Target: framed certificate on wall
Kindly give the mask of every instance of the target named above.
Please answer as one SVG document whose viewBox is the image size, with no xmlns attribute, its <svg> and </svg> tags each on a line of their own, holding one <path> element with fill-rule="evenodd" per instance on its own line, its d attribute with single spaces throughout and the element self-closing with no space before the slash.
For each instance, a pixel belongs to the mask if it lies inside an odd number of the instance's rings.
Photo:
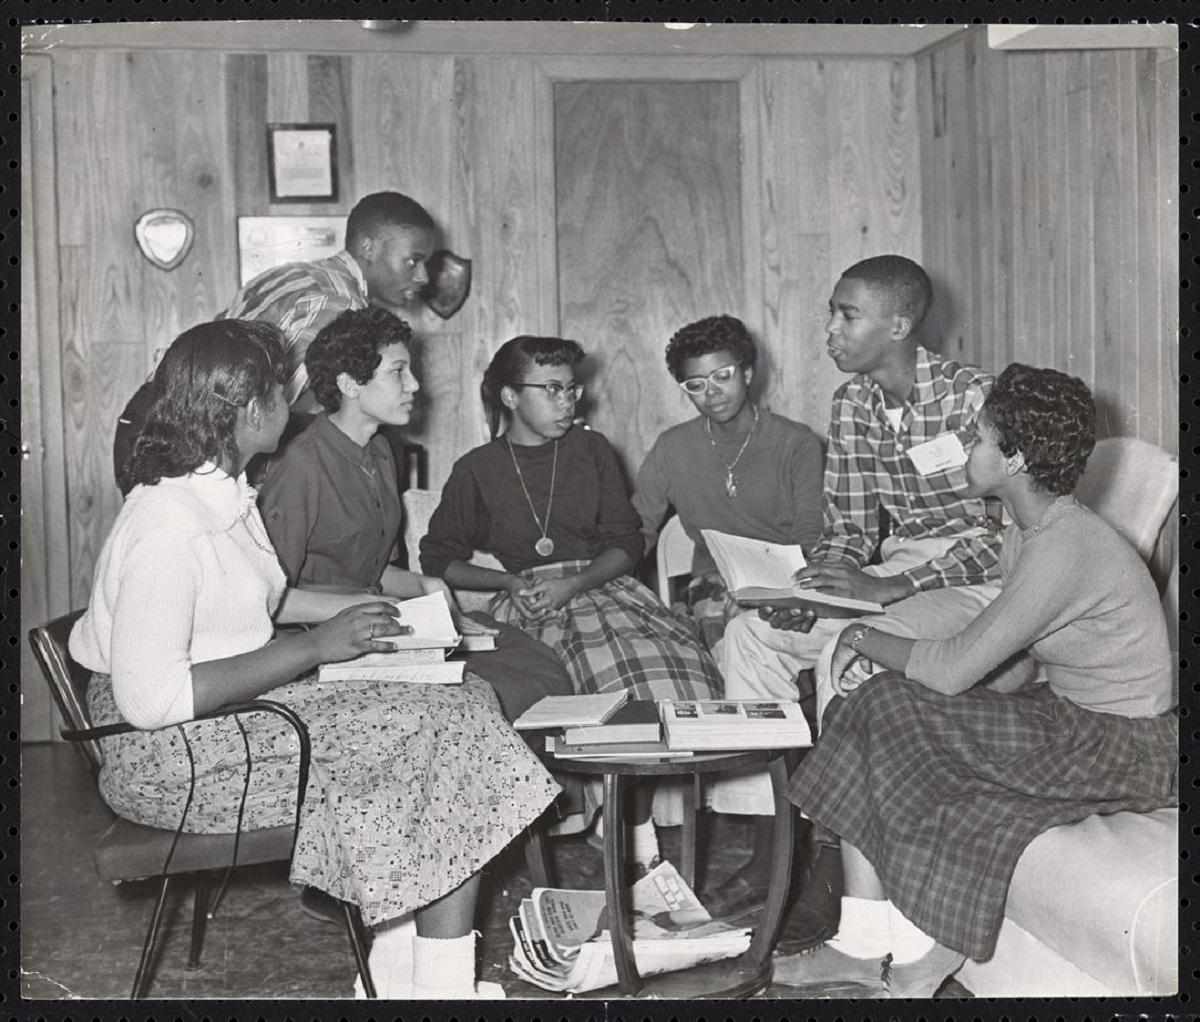
<svg viewBox="0 0 1200 1022">
<path fill-rule="evenodd" d="M 344 247 L 345 215 L 333 216 L 243 216 L 237 218 L 240 285 L 244 285 L 264 271 L 289 262 L 314 261 L 334 255 Z"/>
<path fill-rule="evenodd" d="M 336 202 L 338 190 L 334 124 L 273 124 L 268 125 L 268 157 L 270 202 Z"/>
</svg>

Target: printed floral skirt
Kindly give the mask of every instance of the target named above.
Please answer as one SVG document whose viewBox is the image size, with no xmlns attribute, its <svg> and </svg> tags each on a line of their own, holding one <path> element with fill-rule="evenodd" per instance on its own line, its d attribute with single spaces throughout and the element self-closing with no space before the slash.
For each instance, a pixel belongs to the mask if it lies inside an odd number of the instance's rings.
<svg viewBox="0 0 1200 1022">
<path fill-rule="evenodd" d="M 467 880 L 543 812 L 559 788 L 501 714 L 491 686 L 469 678 L 462 686 L 414 685 L 370 681 L 321 684 L 311 675 L 263 694 L 294 709 L 308 727 L 312 748 L 311 771 L 291 873 L 292 882 L 311 885 L 360 906 L 367 925 L 374 925 L 435 901 Z M 195 790 L 184 827 L 187 832 L 234 832 L 245 779 L 246 749 L 235 719 L 225 718 L 106 738 L 102 742 L 105 759 L 100 779 L 101 794 L 116 813 L 135 822 L 171 829 L 177 828 L 188 794 L 190 773 L 185 734 L 195 765 Z M 289 824 L 294 820 L 299 745 L 293 729 L 274 714 L 241 714 L 253 762 L 243 824 L 244 831 Z M 96 724 L 119 720 L 108 676 L 95 674 L 88 698 Z"/>
</svg>

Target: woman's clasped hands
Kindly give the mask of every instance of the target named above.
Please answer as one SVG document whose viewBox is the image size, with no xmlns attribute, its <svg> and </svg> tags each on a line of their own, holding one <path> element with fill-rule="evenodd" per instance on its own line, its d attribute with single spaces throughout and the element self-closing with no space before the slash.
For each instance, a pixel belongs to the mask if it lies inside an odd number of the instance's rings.
<svg viewBox="0 0 1200 1022">
<path fill-rule="evenodd" d="M 576 592 L 571 578 L 561 578 L 545 579 L 530 583 L 516 575 L 508 588 L 509 595 L 525 621 L 534 622 L 550 619 L 557 615 Z"/>
<path fill-rule="evenodd" d="M 382 640 L 387 637 L 411 634 L 411 626 L 401 624 L 399 610 L 395 603 L 384 601 L 375 601 L 349 607 L 311 630 L 308 634 L 316 644 L 322 663 L 344 661 L 368 652 L 388 652 L 394 648 L 393 644 Z"/>
</svg>

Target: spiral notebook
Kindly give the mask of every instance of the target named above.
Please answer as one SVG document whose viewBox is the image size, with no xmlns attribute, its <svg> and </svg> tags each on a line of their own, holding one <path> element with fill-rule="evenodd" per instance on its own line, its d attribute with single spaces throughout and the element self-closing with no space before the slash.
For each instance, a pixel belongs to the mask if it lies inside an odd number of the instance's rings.
<svg viewBox="0 0 1200 1022">
<path fill-rule="evenodd" d="M 629 699 L 629 690 L 621 690 L 617 692 L 583 695 L 545 696 L 530 707 L 512 723 L 516 730 L 532 730 L 565 727 L 601 725 Z"/>
</svg>

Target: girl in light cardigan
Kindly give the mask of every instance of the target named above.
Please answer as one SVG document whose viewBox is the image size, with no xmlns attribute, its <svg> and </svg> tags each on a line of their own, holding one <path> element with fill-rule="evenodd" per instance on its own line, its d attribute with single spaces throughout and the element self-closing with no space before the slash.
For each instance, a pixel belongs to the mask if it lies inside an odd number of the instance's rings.
<svg viewBox="0 0 1200 1022">
<path fill-rule="evenodd" d="M 486 683 L 398 688 L 394 682 L 357 681 L 320 684 L 312 671 L 319 664 L 392 648 L 380 638 L 402 632 L 395 606 L 373 597 L 289 590 L 243 473 L 251 456 L 275 450 L 289 413 L 282 386 L 284 363 L 280 334 L 270 325 L 227 319 L 193 328 L 174 341 L 155 374 L 153 406 L 124 471 L 132 489 L 98 558 L 90 606 L 71 633 L 70 650 L 77 661 L 95 672 L 88 699 L 96 724 L 122 719 L 145 730 L 104 739 L 103 796 L 117 814 L 146 825 L 197 832 L 234 832 L 246 765 L 243 738 L 234 719 L 192 720 L 193 716 L 260 695 L 287 704 L 305 720 L 313 743 L 311 772 L 290 877 L 357 905 L 377 933 L 368 959 L 379 996 L 394 998 L 503 997 L 500 986 L 475 982 L 474 911 L 480 868 L 541 814 L 558 788 L 501 716 L 494 694 Z M 289 824 L 294 817 L 297 746 L 290 728 L 270 715 L 242 716 L 254 766 L 242 825 L 252 830 Z M 317 622 L 308 632 L 273 638 L 273 624 Z M 416 929 L 392 923 L 415 909 Z M 193 773 L 194 795 L 185 809 Z"/>
</svg>

